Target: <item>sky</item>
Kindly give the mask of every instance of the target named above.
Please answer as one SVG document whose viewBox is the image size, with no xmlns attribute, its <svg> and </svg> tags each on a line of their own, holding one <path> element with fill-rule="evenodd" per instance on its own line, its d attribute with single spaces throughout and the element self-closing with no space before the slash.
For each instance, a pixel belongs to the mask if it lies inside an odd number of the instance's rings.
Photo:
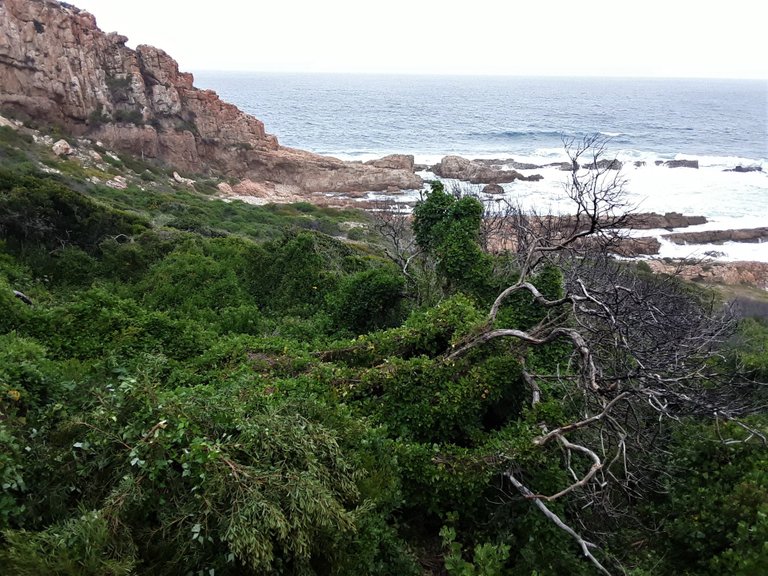
<svg viewBox="0 0 768 576">
<path fill-rule="evenodd" d="M 355 0 L 277 0 L 248 2 L 244 0 L 66 0 L 94 14 L 101 30 L 119 32 L 129 38 L 128 45 L 151 44 L 168 52 L 184 71 L 228 70 L 235 71 L 385 73 L 565 76 L 745 78 L 768 79 L 768 45 L 765 24 L 768 19 L 768 3 L 763 0 L 568 0 L 386 0 L 378 2 Z"/>
</svg>

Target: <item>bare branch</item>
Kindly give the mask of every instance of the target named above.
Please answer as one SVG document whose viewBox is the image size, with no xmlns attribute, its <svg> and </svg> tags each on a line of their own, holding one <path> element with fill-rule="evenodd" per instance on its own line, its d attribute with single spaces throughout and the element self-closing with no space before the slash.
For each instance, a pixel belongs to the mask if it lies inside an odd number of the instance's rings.
<svg viewBox="0 0 768 576">
<path fill-rule="evenodd" d="M 508 470 L 504 475 L 523 496 L 531 500 L 536 507 L 551 521 L 559 528 L 564 531 L 574 539 L 580 547 L 584 556 L 602 573 L 608 576 L 611 574 L 590 551 L 597 547 L 592 543 L 587 541 L 568 525 L 567 525 L 524 485 Z"/>
</svg>

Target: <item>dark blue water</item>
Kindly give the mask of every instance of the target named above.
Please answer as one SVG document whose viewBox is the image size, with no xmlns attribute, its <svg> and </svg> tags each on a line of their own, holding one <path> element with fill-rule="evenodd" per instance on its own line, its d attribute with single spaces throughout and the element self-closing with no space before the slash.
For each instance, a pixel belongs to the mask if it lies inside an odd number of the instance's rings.
<svg viewBox="0 0 768 576">
<path fill-rule="evenodd" d="M 473 154 L 545 155 L 562 148 L 562 137 L 579 137 L 600 132 L 613 136 L 611 146 L 632 156 L 670 158 L 678 155 L 743 158 L 763 162 L 768 156 L 768 81 L 701 80 L 410 76 L 233 73 L 196 73 L 196 86 L 216 90 L 221 97 L 264 121 L 268 132 L 276 134 L 282 144 L 321 153 L 348 156 L 401 152 L 437 156 L 450 153 Z"/>
</svg>

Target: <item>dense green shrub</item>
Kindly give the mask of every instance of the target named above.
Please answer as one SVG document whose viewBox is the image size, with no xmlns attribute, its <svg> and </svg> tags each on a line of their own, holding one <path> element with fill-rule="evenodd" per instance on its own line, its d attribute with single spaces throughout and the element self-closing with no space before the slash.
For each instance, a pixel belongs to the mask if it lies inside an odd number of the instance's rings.
<svg viewBox="0 0 768 576">
<path fill-rule="evenodd" d="M 402 302 L 405 283 L 404 278 L 397 271 L 387 268 L 378 268 L 355 273 L 343 279 L 336 290 L 327 296 L 332 318 L 337 326 L 349 329 L 355 333 L 359 334 L 381 328 L 394 326 L 402 320 Z"/>
<path fill-rule="evenodd" d="M 433 255 L 436 260 L 438 270 L 445 278 L 449 291 L 465 291 L 485 299 L 489 297 L 493 289 L 492 278 L 493 263 L 491 257 L 482 250 L 479 240 L 484 206 L 475 198 L 468 196 L 458 199 L 444 191 L 442 184 L 434 182 L 430 193 L 414 207 L 413 214 L 414 219 L 413 227 L 417 243 L 424 250 Z"/>
<path fill-rule="evenodd" d="M 10 247 L 41 246 L 51 249 L 72 244 L 90 251 L 106 236 L 131 235 L 139 233 L 147 227 L 147 222 L 137 216 L 101 205 L 51 178 L 0 170 L 0 236 L 8 241 Z"/>
</svg>

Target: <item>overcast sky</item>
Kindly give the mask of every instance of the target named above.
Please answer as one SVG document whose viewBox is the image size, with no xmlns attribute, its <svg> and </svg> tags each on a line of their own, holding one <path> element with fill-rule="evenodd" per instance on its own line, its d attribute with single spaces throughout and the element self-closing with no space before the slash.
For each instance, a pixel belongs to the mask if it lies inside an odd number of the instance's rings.
<svg viewBox="0 0 768 576">
<path fill-rule="evenodd" d="M 130 47 L 144 42 L 166 50 L 185 71 L 219 70 L 463 74 L 707 77 L 768 79 L 768 47 L 766 28 L 768 5 L 764 0 L 631 0 L 386 0 L 375 2 L 356 0 L 277 0 L 248 2 L 244 0 L 67 0 L 95 15 L 101 29 L 128 35 Z"/>
</svg>

